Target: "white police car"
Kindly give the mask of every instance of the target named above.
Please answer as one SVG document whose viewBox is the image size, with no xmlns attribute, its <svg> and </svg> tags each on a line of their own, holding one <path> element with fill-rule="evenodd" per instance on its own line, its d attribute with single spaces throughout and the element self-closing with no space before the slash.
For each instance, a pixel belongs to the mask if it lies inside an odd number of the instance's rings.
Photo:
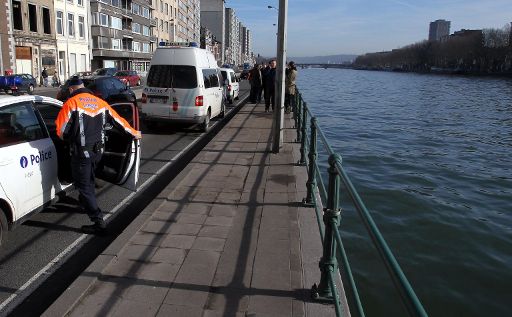
<svg viewBox="0 0 512 317">
<path fill-rule="evenodd" d="M 69 150 L 67 144 L 58 138 L 55 131 L 55 120 L 63 102 L 47 97 L 26 95 L 17 97 L 2 95 L 0 99 L 0 244 L 4 241 L 8 231 L 31 215 L 49 205 L 59 192 L 63 192 L 71 184 L 71 172 Z M 125 131 L 113 126 L 106 131 L 106 140 L 105 151 L 97 172 L 97 177 L 109 182 L 134 190 L 137 182 L 140 157 L 140 141 L 135 139 Z M 138 112 L 136 106 L 130 103 L 110 105 L 136 129 L 138 129 Z"/>
</svg>

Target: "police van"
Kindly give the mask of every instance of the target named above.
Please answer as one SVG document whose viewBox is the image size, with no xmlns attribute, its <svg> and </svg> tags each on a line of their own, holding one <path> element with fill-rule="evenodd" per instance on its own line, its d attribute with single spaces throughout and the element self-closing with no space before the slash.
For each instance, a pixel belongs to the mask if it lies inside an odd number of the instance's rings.
<svg viewBox="0 0 512 317">
<path fill-rule="evenodd" d="M 159 46 L 155 51 L 152 58 L 145 87 L 143 91 L 140 110 L 148 128 L 156 122 L 182 122 L 199 124 L 201 131 L 208 131 L 210 126 L 210 119 L 219 116 L 224 116 L 225 106 L 223 100 L 223 91 L 220 72 L 213 54 L 207 50 L 198 48 L 196 43 L 160 42 Z"/>
<path fill-rule="evenodd" d="M 63 102 L 47 97 L 26 95 L 18 97 L 1 95 L 0 100 L 0 245 L 6 239 L 7 231 L 21 223 L 31 215 L 41 210 L 55 200 L 56 196 L 69 188 L 72 181 L 69 148 L 67 144 L 56 136 L 55 121 Z M 96 173 L 97 177 L 111 183 L 135 190 L 137 181 L 140 157 L 140 140 L 136 140 L 127 132 L 114 125 L 107 126 L 105 151 Z M 138 131 L 138 113 L 135 105 L 130 103 L 110 105 Z"/>
</svg>

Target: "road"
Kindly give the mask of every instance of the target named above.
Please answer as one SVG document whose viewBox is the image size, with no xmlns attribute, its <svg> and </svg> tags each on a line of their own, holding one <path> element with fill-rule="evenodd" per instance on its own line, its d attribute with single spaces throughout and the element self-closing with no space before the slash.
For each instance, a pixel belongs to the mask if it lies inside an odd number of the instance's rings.
<svg viewBox="0 0 512 317">
<path fill-rule="evenodd" d="M 51 293 L 37 288 L 45 281 L 44 287 L 51 287 L 52 273 L 56 272 L 69 261 L 75 261 L 74 270 L 79 270 L 76 266 L 84 268 L 115 237 L 95 237 L 82 234 L 79 227 L 89 222 L 87 215 L 79 212 L 77 208 L 77 193 L 73 192 L 56 204 L 33 216 L 19 227 L 9 233 L 8 239 L 0 250 L 0 316 L 12 311 L 22 300 L 26 300 L 31 293 L 46 294 Z M 134 213 L 143 209 L 166 183 L 170 182 L 175 173 L 173 173 L 174 165 L 183 164 L 189 150 L 207 141 L 209 136 L 201 133 L 190 127 L 185 126 L 174 128 L 162 126 L 151 132 L 142 127 L 143 137 L 139 184 L 143 190 L 134 193 L 120 187 L 106 183 L 100 183 L 97 192 L 99 206 L 113 221 L 109 226 L 115 234 L 120 233 L 130 219 L 135 217 Z M 56 95 L 56 88 L 37 88 L 35 93 L 52 97 Z M 249 93 L 247 82 L 242 82 L 240 100 Z M 66 278 L 72 280 L 72 276 L 58 277 L 59 283 L 66 283 Z M 213 124 L 222 124 L 217 120 L 212 120 Z M 120 213 L 124 217 L 116 217 Z M 229 112 L 234 107 L 228 107 Z M 136 92 L 140 96 L 141 91 Z M 47 300 L 39 298 L 35 300 Z"/>
</svg>

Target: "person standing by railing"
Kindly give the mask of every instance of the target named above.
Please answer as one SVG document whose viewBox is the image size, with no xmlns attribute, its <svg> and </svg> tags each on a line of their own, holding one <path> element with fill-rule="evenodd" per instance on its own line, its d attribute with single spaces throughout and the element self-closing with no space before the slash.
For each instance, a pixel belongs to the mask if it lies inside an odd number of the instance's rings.
<svg viewBox="0 0 512 317">
<path fill-rule="evenodd" d="M 285 78 L 285 112 L 289 114 L 291 110 L 295 112 L 295 97 L 294 99 L 295 94 L 297 70 L 293 61 L 290 61 L 286 69 Z"/>
</svg>

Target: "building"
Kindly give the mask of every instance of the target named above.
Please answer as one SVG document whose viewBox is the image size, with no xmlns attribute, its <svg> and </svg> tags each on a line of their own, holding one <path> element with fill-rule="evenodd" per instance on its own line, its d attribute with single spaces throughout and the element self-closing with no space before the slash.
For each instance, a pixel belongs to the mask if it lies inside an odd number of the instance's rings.
<svg viewBox="0 0 512 317">
<path fill-rule="evenodd" d="M 222 61 L 221 57 L 222 47 L 220 43 L 216 39 L 212 32 L 208 29 L 206 27 L 202 26 L 201 28 L 201 32 L 200 47 L 209 51 L 214 55 L 218 65 L 222 65 Z"/>
<path fill-rule="evenodd" d="M 450 33 L 450 21 L 448 21 L 440 19 L 430 23 L 429 30 L 429 41 L 438 41 L 443 37 L 448 36 Z"/>
<path fill-rule="evenodd" d="M 77 72 L 88 71 L 91 69 L 91 54 L 89 42 L 90 34 L 90 20 L 89 9 L 90 1 L 86 0 L 56 0 L 54 3 L 55 30 L 57 43 L 57 69 L 59 78 L 62 82 Z"/>
<path fill-rule="evenodd" d="M 3 75 L 6 70 L 13 70 L 15 63 L 15 48 L 13 35 L 12 22 L 12 9 L 11 11 L 12 4 L 11 0 L 0 0 L 0 6 L 6 10 L 0 10 L 0 75 Z"/>
<path fill-rule="evenodd" d="M 200 42 L 200 0 L 178 0 L 177 25 L 176 37 L 176 41 L 181 42 Z"/>
<path fill-rule="evenodd" d="M 12 40 L 14 43 L 14 50 L 10 42 L 7 48 L 2 47 L 2 52 L 9 48 L 14 53 L 15 61 L 11 61 L 9 67 L 16 73 L 26 73 L 31 74 L 40 80 L 40 73 L 45 67 L 50 75 L 54 73 L 56 69 L 57 54 L 54 17 L 54 0 L 40 0 L 36 2 L 30 2 L 26 0 L 11 0 L 6 7 L 12 20 L 8 22 L 8 30 L 12 25 Z"/>
<path fill-rule="evenodd" d="M 152 0 L 90 0 L 91 17 L 92 61 L 91 68 L 94 69 L 105 67 L 115 67 L 119 69 L 129 69 L 144 72 L 148 70 L 152 53 L 157 43 L 157 37 L 153 35 L 154 29 L 156 26 L 156 21 L 153 17 L 153 13 Z"/>
<path fill-rule="evenodd" d="M 177 9 L 178 5 L 176 0 L 155 0 L 153 3 L 153 16 L 156 21 L 156 26 L 154 29 L 154 34 L 158 39 L 158 41 L 176 41 L 175 36 Z"/>
<path fill-rule="evenodd" d="M 225 8 L 225 40 L 224 44 L 225 62 L 229 64 L 239 65 L 240 61 L 240 54 L 239 31 L 239 21 L 235 14 L 235 11 L 231 8 Z"/>
<path fill-rule="evenodd" d="M 200 24 L 207 29 L 210 30 L 214 38 L 218 43 L 220 51 L 220 63 L 221 65 L 225 62 L 224 51 L 223 46 L 225 42 L 225 9 L 224 0 L 201 0 L 200 3 Z"/>
</svg>

